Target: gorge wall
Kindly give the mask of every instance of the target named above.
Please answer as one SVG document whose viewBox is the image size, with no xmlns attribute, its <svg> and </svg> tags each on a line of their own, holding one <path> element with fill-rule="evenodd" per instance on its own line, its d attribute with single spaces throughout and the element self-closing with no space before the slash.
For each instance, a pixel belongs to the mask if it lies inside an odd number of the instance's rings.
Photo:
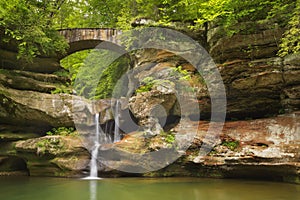
<svg viewBox="0 0 300 200">
<path fill-rule="evenodd" d="M 207 36 L 208 51 L 216 63 L 225 85 L 227 102 L 227 121 L 224 128 L 209 154 L 203 157 L 199 156 L 199 150 L 205 142 L 204 137 L 209 125 L 207 121 L 199 121 L 199 113 L 189 112 L 189 120 L 178 124 L 180 114 L 171 77 L 176 78 L 171 70 L 180 67 L 193 77 L 188 81 L 196 95 L 201 119 L 208 120 L 211 114 L 210 97 L 207 88 L 192 65 L 173 53 L 152 49 L 140 50 L 135 53 L 135 63 L 132 70 L 134 78 L 141 86 L 144 79 L 152 75 L 161 80 L 168 79 L 169 82 L 162 81 L 152 85 L 150 90 L 133 93 L 132 97 L 121 100 L 121 126 L 126 128 L 127 121 L 122 119 L 130 116 L 134 121 L 144 125 L 148 123 L 149 114 L 153 105 L 161 104 L 165 111 L 161 117 L 166 117 L 166 122 L 160 122 L 166 132 L 171 131 L 173 136 L 179 134 L 184 136 L 190 131 L 198 130 L 190 148 L 179 159 L 169 166 L 156 172 L 138 174 L 134 176 L 186 176 L 213 177 L 248 177 L 267 178 L 299 183 L 300 171 L 300 157 L 299 153 L 300 143 L 299 129 L 300 87 L 300 54 L 289 55 L 283 58 L 276 55 L 283 30 L 270 25 L 257 23 L 254 31 L 246 33 L 237 33 L 229 38 L 220 27 L 210 27 Z M 59 64 L 59 58 L 37 58 L 30 65 L 17 60 L 15 50 L 1 45 L 0 56 L 0 166 L 0 175 L 65 176 L 83 176 L 89 169 L 90 154 L 84 140 L 78 136 L 65 136 L 57 135 L 45 136 L 46 132 L 54 128 L 75 126 L 82 135 L 93 131 L 95 124 L 93 116 L 96 111 L 100 113 L 102 126 L 114 124 L 112 110 L 116 102 L 109 99 L 92 101 L 70 94 L 54 94 L 63 87 L 68 89 L 68 79 L 59 75 L 63 70 Z M 100 153 L 103 158 L 116 152 L 127 152 L 138 154 L 171 148 L 169 143 L 178 142 L 167 140 L 168 136 L 157 134 L 147 138 L 141 138 L 137 127 L 127 127 L 130 131 L 121 142 L 100 148 Z M 105 166 L 99 162 L 99 169 L 103 176 L 126 176 L 130 175 Z M 139 166 L 147 168 L 145 161 L 136 164 L 129 160 L 121 161 L 115 158 L 110 161 L 116 166 Z"/>
</svg>

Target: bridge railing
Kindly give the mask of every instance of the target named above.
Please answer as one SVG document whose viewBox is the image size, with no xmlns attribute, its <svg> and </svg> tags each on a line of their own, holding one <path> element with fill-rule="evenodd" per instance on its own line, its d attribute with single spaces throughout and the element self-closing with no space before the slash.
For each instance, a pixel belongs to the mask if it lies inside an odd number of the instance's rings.
<svg viewBox="0 0 300 200">
<path fill-rule="evenodd" d="M 122 31 L 116 29 L 110 28 L 75 28 L 73 29 L 63 29 L 59 30 L 60 35 L 64 36 L 67 40 L 69 43 L 87 40 L 95 40 L 108 41 L 112 42 L 117 43 L 117 36 L 122 34 Z"/>
</svg>

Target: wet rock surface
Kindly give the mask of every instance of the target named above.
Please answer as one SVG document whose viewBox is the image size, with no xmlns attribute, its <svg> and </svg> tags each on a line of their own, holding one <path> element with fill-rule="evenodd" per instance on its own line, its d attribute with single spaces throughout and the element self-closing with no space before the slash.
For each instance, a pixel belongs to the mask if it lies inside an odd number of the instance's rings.
<svg viewBox="0 0 300 200">
<path fill-rule="evenodd" d="M 196 122 L 187 120 L 179 123 L 171 132 L 152 136 L 146 135 L 142 132 L 130 133 L 118 143 L 102 145 L 99 150 L 98 165 L 99 173 L 103 176 L 115 177 L 120 176 L 186 176 L 209 177 L 228 177 L 267 179 L 299 183 L 299 162 L 300 158 L 299 149 L 300 140 L 299 129 L 299 112 L 288 115 L 283 115 L 266 119 L 226 122 L 222 131 L 218 134 L 211 132 L 214 137 L 214 143 L 209 152 L 202 154 L 201 149 L 206 143 L 209 136 L 208 130 L 211 124 L 205 121 Z M 20 141 L 15 144 L 16 156 L 25 160 L 28 171 L 32 175 L 42 175 L 73 176 L 83 176 L 89 168 L 89 161 L 90 157 L 83 140 L 75 137 L 48 136 L 45 137 Z M 178 158 L 166 165 L 165 160 L 169 156 Z M 189 144 L 186 151 L 181 151 L 180 145 L 185 144 L 187 140 Z M 154 171 L 147 170 L 162 166 L 165 164 L 164 168 Z M 160 156 L 145 156 L 156 151 Z M 195 133 L 194 137 L 190 138 L 190 132 Z M 153 159 L 158 159 L 153 166 Z M 142 173 L 127 172 L 131 170 Z M 42 164 L 45 168 L 41 169 Z"/>
<path fill-rule="evenodd" d="M 144 173 L 143 176 L 186 176 L 213 177 L 238 177 L 279 180 L 290 182 L 299 182 L 299 162 L 300 158 L 299 149 L 300 140 L 299 129 L 299 113 L 294 113 L 290 115 L 280 116 L 267 119 L 252 120 L 233 122 L 226 122 L 222 131 L 219 135 L 215 136 L 215 142 L 208 154 L 202 155 L 199 151 L 205 143 L 208 133 L 209 123 L 204 121 L 197 122 L 187 121 L 180 125 L 174 128 L 174 134 L 184 135 L 196 130 L 197 133 L 190 146 L 185 153 L 175 162 L 161 170 L 154 172 Z M 151 138 L 152 142 L 148 143 L 140 139 L 136 139 L 137 134 L 129 135 L 113 147 L 115 149 L 124 149 L 121 151 L 129 151 L 135 154 L 142 154 L 146 152 L 170 148 L 163 139 L 158 136 Z M 118 161 L 118 165 L 124 165 L 130 167 L 135 164 L 129 160 Z"/>
</svg>

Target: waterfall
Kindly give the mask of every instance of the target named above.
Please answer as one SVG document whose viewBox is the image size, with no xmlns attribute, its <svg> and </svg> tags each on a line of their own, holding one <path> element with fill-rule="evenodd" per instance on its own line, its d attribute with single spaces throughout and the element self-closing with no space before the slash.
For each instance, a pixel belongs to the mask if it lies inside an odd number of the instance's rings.
<svg viewBox="0 0 300 200">
<path fill-rule="evenodd" d="M 117 99 L 116 103 L 114 115 L 115 119 L 114 135 L 114 142 L 116 142 L 120 141 L 121 137 L 120 139 L 119 123 L 119 115 L 120 105 L 120 101 L 118 100 Z"/>
<path fill-rule="evenodd" d="M 99 134 L 100 136 L 99 127 L 99 114 L 97 113 L 96 115 L 95 113 L 96 130 L 95 134 L 94 146 L 91 154 L 90 169 L 90 177 L 98 177 L 97 159 L 98 155 L 98 150 L 100 145 L 99 142 Z"/>
<path fill-rule="evenodd" d="M 90 173 L 89 177 L 84 178 L 87 179 L 99 179 L 98 176 L 98 169 L 97 164 L 98 152 L 100 145 L 104 143 L 108 144 L 114 142 L 120 141 L 119 120 L 120 105 L 120 101 L 118 100 L 117 99 L 114 112 L 115 122 L 114 132 L 114 136 L 113 141 L 110 135 L 110 130 L 107 134 L 108 124 L 105 125 L 105 131 L 101 130 L 100 129 L 99 117 L 99 113 L 95 113 L 95 122 L 96 126 L 95 131 L 95 135 L 92 139 L 94 142 L 91 153 L 90 168 Z"/>
<path fill-rule="evenodd" d="M 95 123 L 96 125 L 95 136 L 93 140 L 94 141 L 94 145 L 91 153 L 90 168 L 90 173 L 89 177 L 84 178 L 87 179 L 99 179 L 98 176 L 98 171 L 97 162 L 98 152 L 100 145 L 99 141 L 100 137 L 99 124 L 99 113 L 95 114 Z"/>
<path fill-rule="evenodd" d="M 95 145 L 93 150 L 91 154 L 90 169 L 90 178 L 97 178 L 98 176 L 97 160 L 98 153 L 99 143 L 97 146 Z"/>
<path fill-rule="evenodd" d="M 96 128 L 95 135 L 96 133 L 95 141 L 94 145 L 97 146 L 98 145 L 99 146 L 100 133 L 99 128 L 99 113 L 96 113 L 95 116 L 95 120 Z"/>
</svg>

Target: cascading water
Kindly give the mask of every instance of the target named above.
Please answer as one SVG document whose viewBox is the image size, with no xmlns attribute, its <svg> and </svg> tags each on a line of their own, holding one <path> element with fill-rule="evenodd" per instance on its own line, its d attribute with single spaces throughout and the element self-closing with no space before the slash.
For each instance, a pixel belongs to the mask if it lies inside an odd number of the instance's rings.
<svg viewBox="0 0 300 200">
<path fill-rule="evenodd" d="M 117 99 L 116 103 L 114 115 L 115 119 L 114 135 L 114 142 L 116 142 L 120 141 L 121 137 L 120 139 L 119 123 L 119 115 L 120 105 L 120 101 L 118 100 Z"/>
<path fill-rule="evenodd" d="M 99 113 L 95 114 L 95 121 L 96 127 L 94 141 L 94 145 L 91 153 L 90 168 L 90 173 L 89 177 L 84 178 L 86 179 L 99 179 L 98 176 L 98 171 L 97 162 L 98 152 L 100 145 L 99 141 L 100 137 L 99 124 Z"/>
<path fill-rule="evenodd" d="M 89 177 L 84 178 L 87 179 L 99 179 L 98 176 L 98 169 L 97 164 L 98 152 L 100 145 L 101 144 L 106 143 L 106 144 L 114 142 L 120 141 L 121 137 L 120 138 L 119 123 L 119 116 L 120 104 L 119 100 L 117 100 L 114 112 L 115 120 L 114 134 L 114 138 L 113 142 L 111 137 L 108 132 L 107 134 L 108 124 L 105 125 L 105 132 L 102 131 L 102 129 L 100 130 L 99 116 L 99 112 L 95 114 L 95 122 L 96 126 L 95 131 L 95 136 L 91 139 L 95 142 L 94 143 L 91 153 L 90 168 L 90 173 Z"/>
<path fill-rule="evenodd" d="M 100 136 L 99 127 L 99 115 L 98 113 L 95 115 L 96 129 L 94 144 L 94 147 L 92 151 L 90 166 L 90 177 L 94 177 L 97 178 L 98 176 L 97 160 L 98 154 L 98 150 L 100 145 L 99 142 L 99 134 Z"/>
</svg>

